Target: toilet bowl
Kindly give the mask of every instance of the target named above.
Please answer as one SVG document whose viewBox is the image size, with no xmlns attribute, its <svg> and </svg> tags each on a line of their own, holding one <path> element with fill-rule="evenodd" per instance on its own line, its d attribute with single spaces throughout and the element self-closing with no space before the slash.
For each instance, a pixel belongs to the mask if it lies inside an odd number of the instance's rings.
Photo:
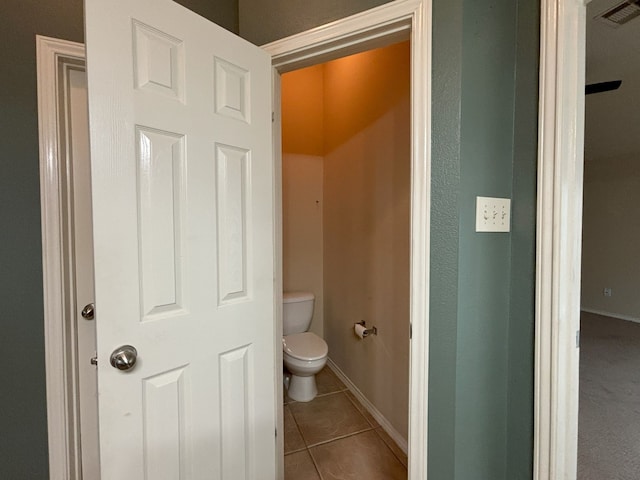
<svg viewBox="0 0 640 480">
<path fill-rule="evenodd" d="M 326 365 L 328 353 L 328 346 L 323 339 L 311 332 L 302 332 L 283 337 L 283 361 L 286 368 L 291 374 L 288 385 L 288 395 L 291 399 L 302 402 L 307 402 L 313 400 L 317 394 L 315 375 Z"/>
<path fill-rule="evenodd" d="M 317 394 L 315 375 L 326 365 L 328 354 L 328 347 L 325 341 L 314 333 L 307 331 L 310 326 L 313 313 L 314 295 L 308 292 L 285 292 L 283 296 L 283 363 L 291 375 L 288 384 L 287 393 L 291 399 L 302 402 L 307 402 L 313 400 Z"/>
</svg>

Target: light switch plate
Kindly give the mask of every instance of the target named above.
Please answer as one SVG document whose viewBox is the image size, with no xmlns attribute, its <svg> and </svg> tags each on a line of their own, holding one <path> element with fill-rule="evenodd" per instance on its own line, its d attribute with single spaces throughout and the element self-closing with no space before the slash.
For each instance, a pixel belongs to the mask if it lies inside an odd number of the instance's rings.
<svg viewBox="0 0 640 480">
<path fill-rule="evenodd" d="M 478 196 L 476 200 L 476 232 L 510 232 L 510 205 L 511 199 L 505 198 L 483 197 Z"/>
</svg>

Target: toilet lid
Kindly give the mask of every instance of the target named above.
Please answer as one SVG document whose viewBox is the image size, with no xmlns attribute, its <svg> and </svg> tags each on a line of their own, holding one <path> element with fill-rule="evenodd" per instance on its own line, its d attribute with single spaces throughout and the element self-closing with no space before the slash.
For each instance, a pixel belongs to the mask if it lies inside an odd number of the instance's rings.
<svg viewBox="0 0 640 480">
<path fill-rule="evenodd" d="M 324 340 L 312 332 L 305 332 L 284 336 L 282 340 L 284 352 L 294 358 L 301 360 L 314 361 L 326 357 L 328 353 L 328 346 Z"/>
</svg>

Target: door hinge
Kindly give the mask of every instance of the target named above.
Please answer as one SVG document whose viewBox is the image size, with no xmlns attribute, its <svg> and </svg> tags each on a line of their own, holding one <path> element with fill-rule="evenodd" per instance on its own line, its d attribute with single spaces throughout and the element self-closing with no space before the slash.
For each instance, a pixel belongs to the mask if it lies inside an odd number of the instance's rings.
<svg viewBox="0 0 640 480">
<path fill-rule="evenodd" d="M 412 323 L 410 323 L 410 333 L 409 331 L 410 335 L 410 339 L 412 339 Z"/>
<path fill-rule="evenodd" d="M 277 438 L 278 435 L 277 434 L 278 432 L 276 427 L 275 432 L 275 437 Z"/>
<path fill-rule="evenodd" d="M 275 112 L 272 112 L 272 122 L 275 122 Z"/>
<path fill-rule="evenodd" d="M 577 330 L 576 333 L 576 348 L 580 348 L 580 330 Z"/>
</svg>

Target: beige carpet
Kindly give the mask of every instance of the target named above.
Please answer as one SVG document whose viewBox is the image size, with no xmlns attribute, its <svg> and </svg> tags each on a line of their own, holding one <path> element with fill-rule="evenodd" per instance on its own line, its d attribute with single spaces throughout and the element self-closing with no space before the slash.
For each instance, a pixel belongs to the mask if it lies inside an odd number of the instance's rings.
<svg viewBox="0 0 640 480">
<path fill-rule="evenodd" d="M 640 324 L 582 312 L 581 321 L 580 396 L 578 454 L 578 480 L 640 480 Z"/>
</svg>

